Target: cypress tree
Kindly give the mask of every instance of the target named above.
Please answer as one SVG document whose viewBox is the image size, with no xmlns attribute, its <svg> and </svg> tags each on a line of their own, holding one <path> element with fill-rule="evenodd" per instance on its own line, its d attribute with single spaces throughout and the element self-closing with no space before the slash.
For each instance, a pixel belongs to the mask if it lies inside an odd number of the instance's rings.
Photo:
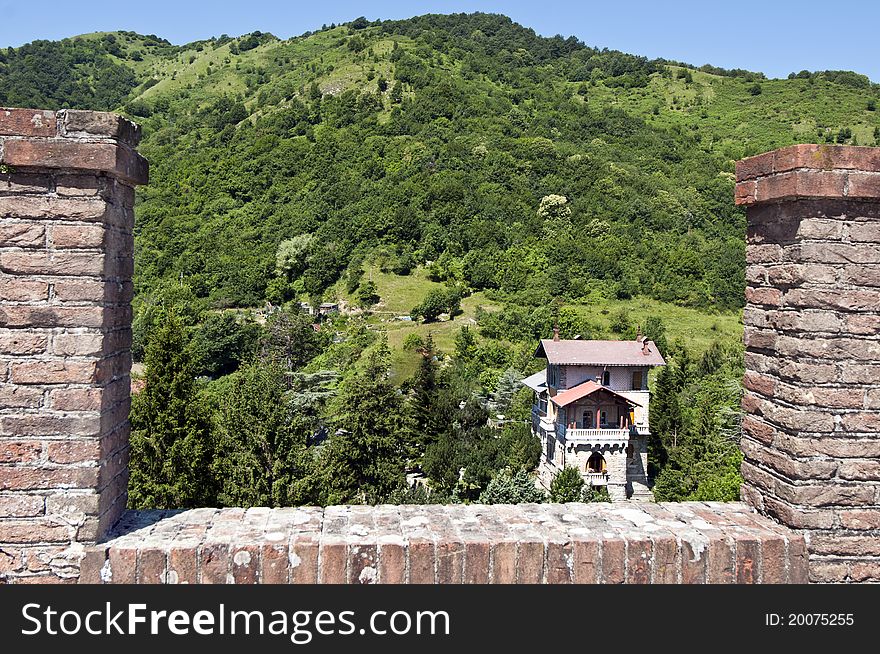
<svg viewBox="0 0 880 654">
<path fill-rule="evenodd" d="M 210 466 L 213 450 L 207 415 L 199 398 L 196 386 L 193 361 L 187 347 L 187 337 L 180 319 L 174 312 L 167 312 L 159 324 L 145 351 L 145 388 L 133 398 L 130 416 L 132 430 L 129 493 L 129 505 L 133 508 L 187 508 L 213 504 L 215 495 Z"/>
<path fill-rule="evenodd" d="M 378 348 L 369 354 L 365 366 L 342 384 L 339 395 L 331 405 L 331 426 L 334 432 L 322 451 L 320 476 L 324 503 L 328 504 L 380 502 L 405 483 L 404 458 L 406 427 L 401 396 L 388 379 L 390 354 L 386 343 L 381 343 Z"/>
<path fill-rule="evenodd" d="M 308 501 L 307 480 L 310 471 L 307 440 L 315 425 L 294 411 L 287 398 L 285 370 L 277 362 L 264 365 L 255 363 L 233 374 L 232 387 L 221 400 L 216 419 L 216 431 L 218 454 L 213 467 L 219 484 L 218 501 L 222 506 L 280 506 L 301 504 Z"/>
</svg>

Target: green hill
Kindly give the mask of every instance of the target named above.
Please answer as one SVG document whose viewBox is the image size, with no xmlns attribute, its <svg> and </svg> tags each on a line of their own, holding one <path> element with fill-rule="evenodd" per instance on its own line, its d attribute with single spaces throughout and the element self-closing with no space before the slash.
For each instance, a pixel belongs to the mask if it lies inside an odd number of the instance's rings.
<svg viewBox="0 0 880 654">
<path fill-rule="evenodd" d="M 213 307 L 244 307 L 299 298 L 345 296 L 357 289 L 361 272 L 381 258 L 385 270 L 406 274 L 418 265 L 431 269 L 432 278 L 500 302 L 536 307 L 555 301 L 585 304 L 640 296 L 699 310 L 728 310 L 740 307 L 744 282 L 743 215 L 731 203 L 734 159 L 800 141 L 874 144 L 880 131 L 876 107 L 877 87 L 862 76 L 847 72 L 800 73 L 784 80 L 769 80 L 759 73 L 701 68 L 592 48 L 573 38 L 543 38 L 500 15 L 459 14 L 370 23 L 364 19 L 283 41 L 261 32 L 176 46 L 156 36 L 124 32 L 92 34 L 56 42 L 41 41 L 0 52 L 0 104 L 114 109 L 126 112 L 145 127 L 142 151 L 152 162 L 152 183 L 140 191 L 137 213 L 137 288 L 140 296 L 156 292 L 164 280 L 183 280 Z M 306 248 L 278 269 L 276 255 L 282 241 L 310 234 Z M 566 199 L 539 212 L 543 198 L 555 195 Z"/>
</svg>

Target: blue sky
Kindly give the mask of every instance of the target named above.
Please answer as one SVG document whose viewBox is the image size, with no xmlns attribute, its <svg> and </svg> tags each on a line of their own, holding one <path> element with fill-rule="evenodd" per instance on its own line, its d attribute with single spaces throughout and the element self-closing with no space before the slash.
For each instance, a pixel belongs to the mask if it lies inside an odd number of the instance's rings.
<svg viewBox="0 0 880 654">
<path fill-rule="evenodd" d="M 30 2 L 0 0 L 0 47 L 20 45 L 35 39 L 56 39 L 88 32 L 123 29 L 156 34 L 178 44 L 225 33 L 234 36 L 257 30 L 267 31 L 284 38 L 319 28 L 323 23 L 344 22 L 365 14 L 369 19 L 402 18 L 420 14 L 481 11 L 503 13 L 543 35 L 574 35 L 590 45 L 654 57 L 662 57 L 693 63 L 758 70 L 777 78 L 798 70 L 849 69 L 868 75 L 874 82 L 880 82 L 880 38 L 876 35 L 880 19 L 880 3 L 870 1 L 748 0 L 663 2 L 659 0 L 573 1 L 550 0 L 512 1 L 353 1 L 285 2 L 278 0 L 240 0 L 236 2 L 168 0 L 75 0 Z"/>
</svg>

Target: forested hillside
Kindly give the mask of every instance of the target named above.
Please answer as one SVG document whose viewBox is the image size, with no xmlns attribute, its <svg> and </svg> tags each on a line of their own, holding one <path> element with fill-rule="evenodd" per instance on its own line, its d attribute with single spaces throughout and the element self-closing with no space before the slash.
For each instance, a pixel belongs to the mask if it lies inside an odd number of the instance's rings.
<svg viewBox="0 0 880 654">
<path fill-rule="evenodd" d="M 845 71 L 801 72 L 773 81 L 756 72 L 692 66 L 588 47 L 574 38 L 544 38 L 500 15 L 460 13 L 372 23 L 362 19 L 283 41 L 263 32 L 175 46 L 158 37 L 118 31 L 0 50 L 0 105 L 122 110 L 145 128 L 141 152 L 151 160 L 151 184 L 137 191 L 135 357 L 146 360 L 148 386 L 172 385 L 193 414 L 175 414 L 182 437 L 134 451 L 143 461 L 181 451 L 186 471 L 143 467 L 133 477 L 135 503 L 265 503 L 371 501 L 405 497 L 404 471 L 424 472 L 437 499 L 477 500 L 493 479 L 515 488 L 516 470 L 534 467 L 533 443 L 513 424 L 501 439 L 482 426 L 490 412 L 526 419 L 529 405 L 515 379 L 534 369 L 532 346 L 558 323 L 565 336 L 633 337 L 638 326 L 662 342 L 672 365 L 660 375 L 652 459 L 659 498 L 732 499 L 738 484 L 737 414 L 741 361 L 738 314 L 744 291 L 744 215 L 732 203 L 734 160 L 795 142 L 878 143 L 877 86 L 861 75 Z M 147 393 L 135 402 L 136 445 L 166 422 L 167 402 Z M 314 330 L 296 303 L 341 300 L 349 307 Z M 247 425 L 271 425 L 259 447 L 246 439 Z M 248 309 L 286 306 L 262 321 Z M 375 415 L 359 416 L 356 408 L 370 396 Z M 366 442 L 376 457 L 360 460 Z"/>
</svg>

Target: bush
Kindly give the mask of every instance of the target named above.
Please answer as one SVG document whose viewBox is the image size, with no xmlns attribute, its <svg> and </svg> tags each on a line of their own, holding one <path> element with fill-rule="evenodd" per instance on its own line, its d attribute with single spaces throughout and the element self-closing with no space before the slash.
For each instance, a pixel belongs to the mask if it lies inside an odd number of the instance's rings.
<svg viewBox="0 0 880 654">
<path fill-rule="evenodd" d="M 544 502 L 546 498 L 545 493 L 536 487 L 533 476 L 524 470 L 518 470 L 514 472 L 509 468 L 505 468 L 496 474 L 480 496 L 479 501 L 484 504 L 503 504 L 536 503 Z"/>
<path fill-rule="evenodd" d="M 566 466 L 563 470 L 556 475 L 551 483 L 550 492 L 550 501 L 562 503 L 581 501 L 584 484 L 583 477 L 577 468 L 570 466 Z"/>
<path fill-rule="evenodd" d="M 603 502 L 611 502 L 607 487 L 603 486 L 585 486 L 581 496 L 581 501 L 586 503 Z"/>
</svg>

